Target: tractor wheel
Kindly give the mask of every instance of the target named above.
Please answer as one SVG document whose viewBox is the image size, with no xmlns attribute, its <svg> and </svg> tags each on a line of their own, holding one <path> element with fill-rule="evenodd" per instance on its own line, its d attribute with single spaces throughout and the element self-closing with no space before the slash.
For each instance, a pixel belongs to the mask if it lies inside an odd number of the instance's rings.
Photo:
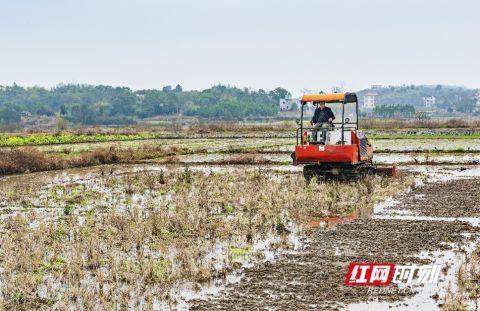
<svg viewBox="0 0 480 311">
<path fill-rule="evenodd" d="M 308 185 L 310 183 L 313 178 L 317 177 L 317 175 L 316 170 L 314 165 L 307 165 L 303 167 L 303 174 L 305 179 Z"/>
<path fill-rule="evenodd" d="M 318 181 L 323 181 L 331 179 L 333 175 L 329 173 L 326 173 L 321 170 L 318 165 L 307 165 L 303 167 L 303 174 L 305 179 L 308 185 L 315 177 Z"/>
<path fill-rule="evenodd" d="M 373 175 L 376 173 L 376 170 L 373 164 L 369 163 L 362 167 L 360 171 L 360 172 L 362 176 Z"/>
</svg>

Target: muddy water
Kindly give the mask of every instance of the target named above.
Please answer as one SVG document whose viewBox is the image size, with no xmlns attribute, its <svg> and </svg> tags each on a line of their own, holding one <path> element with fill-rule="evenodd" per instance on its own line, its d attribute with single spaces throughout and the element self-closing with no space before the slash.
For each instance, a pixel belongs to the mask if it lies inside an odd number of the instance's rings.
<svg viewBox="0 0 480 311">
<path fill-rule="evenodd" d="M 282 255 L 274 262 L 264 263 L 246 270 L 241 280 L 227 287 L 225 291 L 203 299 L 195 299 L 190 302 L 192 309 L 205 310 L 212 308 L 227 309 L 242 306 L 247 308 L 302 309 L 388 310 L 392 308 L 407 310 L 415 309 L 430 310 L 438 310 L 448 289 L 456 291 L 456 272 L 468 254 L 472 252 L 478 240 L 480 229 L 478 198 L 474 196 L 466 199 L 464 194 L 478 191 L 478 180 L 480 169 L 476 167 L 466 169 L 460 166 L 444 167 L 437 167 L 433 170 L 422 166 L 409 166 L 403 169 L 423 174 L 418 176 L 419 187 L 411 190 L 408 194 L 377 205 L 371 218 L 340 224 L 332 229 L 320 229 L 306 241 L 304 251 L 293 255 Z M 410 293 L 388 294 L 369 294 L 365 288 L 345 287 L 343 285 L 348 262 L 361 261 L 393 262 L 399 264 L 440 264 L 444 268 L 439 283 L 416 287 Z M 453 208 L 450 200 L 460 200 Z M 458 190 L 451 192 L 452 186 Z"/>
<path fill-rule="evenodd" d="M 304 238 L 300 237 L 299 228 L 293 223 L 288 223 L 287 228 L 290 233 L 284 236 L 279 236 L 272 232 L 265 238 L 255 239 L 249 252 L 244 255 L 236 256 L 232 259 L 238 268 L 221 278 L 215 278 L 207 283 L 201 284 L 197 284 L 189 282 L 185 283 L 180 283 L 172 288 L 169 294 L 171 298 L 169 302 L 159 302 L 155 305 L 155 309 L 167 310 L 172 308 L 176 309 L 185 310 L 190 308 L 189 301 L 203 299 L 218 295 L 224 291 L 230 285 L 239 283 L 243 279 L 245 269 L 254 267 L 256 265 L 267 262 L 274 262 L 280 254 L 292 254 L 296 253 L 302 249 L 304 244 Z M 214 260 L 218 260 L 226 256 L 230 257 L 228 247 L 231 242 L 225 241 L 220 241 L 209 256 Z M 284 246 L 281 248 L 272 248 L 272 246 L 281 242 Z M 222 266 L 217 266 L 216 269 L 221 270 Z"/>
</svg>

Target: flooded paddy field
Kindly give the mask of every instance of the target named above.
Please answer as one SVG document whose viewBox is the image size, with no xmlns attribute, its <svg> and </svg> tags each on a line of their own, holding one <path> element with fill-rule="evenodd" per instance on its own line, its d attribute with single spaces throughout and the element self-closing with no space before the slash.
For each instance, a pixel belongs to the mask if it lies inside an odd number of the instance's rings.
<svg viewBox="0 0 480 311">
<path fill-rule="evenodd" d="M 223 293 L 204 300 L 194 300 L 194 309 L 228 309 L 240 304 L 255 309 L 267 306 L 277 309 L 285 309 L 388 310 L 392 308 L 410 310 L 458 309 L 462 306 L 473 308 L 476 304 L 469 279 L 474 279 L 478 268 L 478 256 L 470 262 L 472 254 L 478 253 L 479 230 L 480 220 L 478 213 L 480 206 L 477 195 L 480 167 L 465 169 L 460 166 L 443 166 L 430 170 L 424 166 L 405 166 L 404 170 L 418 175 L 417 184 L 404 194 L 375 205 L 372 215 L 368 218 L 344 222 L 313 232 L 305 242 L 302 251 L 281 256 L 275 261 L 262 264 L 246 270 L 243 281 L 228 287 Z M 352 262 L 394 262 L 398 264 L 437 264 L 443 267 L 439 283 L 406 287 L 395 293 L 372 294 L 364 287 L 354 287 L 344 286 L 347 265 Z M 462 194 L 476 192 L 467 196 Z"/>
<path fill-rule="evenodd" d="M 97 148 L 108 148 L 112 146 L 119 148 L 134 148 L 145 144 L 152 145 L 172 146 L 197 152 L 214 152 L 247 149 L 245 150 L 280 151 L 285 152 L 292 151 L 295 143 L 295 137 L 286 136 L 242 137 L 229 136 L 225 137 L 203 137 L 199 138 L 194 136 L 184 138 L 152 139 L 125 141 L 114 141 L 48 145 L 35 146 L 35 148 L 43 152 L 52 153 L 78 153 L 93 150 Z M 375 150 L 382 152 L 402 152 L 449 151 L 470 152 L 480 151 L 480 139 L 463 139 L 459 140 L 451 139 L 370 139 Z M 1 147 L 0 149 L 9 149 L 9 147 Z"/>
<path fill-rule="evenodd" d="M 219 153 L 197 154 L 181 155 L 176 157 L 171 161 L 186 165 L 206 165 L 206 166 L 242 164 L 275 165 L 281 165 L 292 166 L 292 158 L 290 152 L 271 152 L 263 151 L 252 153 L 245 152 L 241 153 Z M 404 165 L 446 165 L 453 164 L 476 165 L 480 163 L 480 154 L 474 153 L 462 153 L 458 154 L 452 153 L 391 153 L 385 154 L 379 153 L 374 156 L 373 162 L 377 164 L 389 164 L 396 163 Z M 150 163 L 159 162 L 165 163 L 163 159 L 145 160 Z"/>
<path fill-rule="evenodd" d="M 138 140 L 130 141 L 99 142 L 91 143 L 82 143 L 70 144 L 52 145 L 36 146 L 37 150 L 50 153 L 78 153 L 93 150 L 97 148 L 107 148 L 114 146 L 121 149 L 128 148 L 134 148 L 146 144 L 154 146 L 158 145 L 165 146 L 174 146 L 178 148 L 182 148 L 196 152 L 206 152 L 223 151 L 231 149 L 275 147 L 292 144 L 292 138 L 271 138 L 239 137 L 227 137 L 223 138 L 213 137 L 207 138 L 182 138 Z"/>
<path fill-rule="evenodd" d="M 431 139 L 372 139 L 372 144 L 376 150 L 400 151 L 398 152 L 409 151 L 414 152 L 430 150 L 443 150 L 450 151 L 454 150 L 469 151 L 480 151 L 480 139 Z"/>
<path fill-rule="evenodd" d="M 43 307 L 62 308 L 73 303 L 80 307 L 103 308 L 114 305 L 134 308 L 138 306 L 180 306 L 182 301 L 173 294 L 184 287 L 192 291 L 211 280 L 226 278 L 245 265 L 272 259 L 278 251 L 301 248 L 303 218 L 308 217 L 329 217 L 354 212 L 359 201 L 363 209 L 368 209 L 387 193 L 398 193 L 403 186 L 401 178 L 388 185 L 379 178 L 372 178 L 367 184 L 359 183 L 341 185 L 325 184 L 306 186 L 300 174 L 290 171 L 284 173 L 258 169 L 222 171 L 213 169 L 208 172 L 174 166 L 137 165 L 98 167 L 92 169 L 70 170 L 5 177 L 0 181 L 1 197 L 1 244 L 3 258 L 1 275 L 2 303 L 8 308 L 34 308 Z M 339 186 L 346 192 L 338 193 Z"/>
<path fill-rule="evenodd" d="M 480 171 L 477 145 L 471 140 L 454 141 L 428 140 L 420 144 L 424 149 L 467 150 L 459 153 L 404 152 L 413 149 L 411 142 L 372 141 L 375 148 L 390 151 L 374 155 L 377 163 L 399 163 L 402 175 L 391 178 L 376 176 L 357 181 L 306 184 L 301 173 L 303 167 L 291 165 L 292 138 L 251 139 L 253 138 L 156 140 L 156 144 L 189 147 L 193 154 L 181 154 L 169 159 L 150 159 L 131 164 L 115 164 L 0 177 L 0 304 L 5 309 L 64 309 L 68 306 L 81 309 L 175 310 L 180 309 L 286 309 L 387 310 L 391 308 L 432 310 L 462 306 L 474 306 L 472 282 L 477 277 L 480 210 L 478 191 Z M 411 287 L 398 285 L 402 290 L 381 294 L 369 292 L 367 287 L 344 286 L 348 265 L 352 262 L 392 262 L 398 264 L 443 265 L 438 284 Z M 42 146 L 49 152 L 64 152 L 62 148 L 95 148 L 96 144 L 76 144 L 65 146 Z M 121 147 L 138 142 L 121 142 Z"/>
</svg>

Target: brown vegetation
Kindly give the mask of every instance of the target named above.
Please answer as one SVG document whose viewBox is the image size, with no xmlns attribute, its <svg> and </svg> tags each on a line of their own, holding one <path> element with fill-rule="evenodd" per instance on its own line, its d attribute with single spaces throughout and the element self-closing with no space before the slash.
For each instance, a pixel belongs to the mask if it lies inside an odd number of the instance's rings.
<svg viewBox="0 0 480 311">
<path fill-rule="evenodd" d="M 84 151 L 77 155 L 66 155 L 46 153 L 32 147 L 26 147 L 7 149 L 0 149 L 0 175 L 44 171 L 70 168 L 91 166 L 103 164 L 128 163 L 132 163 L 141 160 L 165 157 L 169 157 L 186 151 L 174 146 L 163 146 L 144 144 L 138 147 L 121 149 L 114 146 L 106 148 L 98 148 L 91 151 Z M 170 162 L 174 158 L 169 158 Z"/>
<path fill-rule="evenodd" d="M 477 245 L 473 252 L 468 257 L 466 253 L 462 264 L 456 273 L 457 280 L 457 287 L 454 293 L 449 286 L 442 306 L 442 310 L 450 311 L 459 310 L 466 310 L 473 309 L 473 305 L 475 305 L 475 310 L 478 310 L 480 294 L 480 245 Z"/>
<path fill-rule="evenodd" d="M 246 247 L 266 234 L 285 235 L 289 221 L 302 221 L 305 215 L 328 216 L 348 213 L 357 208 L 371 208 L 376 201 L 399 192 L 407 185 L 406 180 L 373 177 L 366 183 L 335 184 L 313 183 L 307 186 L 300 174 L 286 175 L 280 178 L 262 172 L 227 174 L 204 174 L 186 170 L 178 172 L 135 173 L 123 176 L 100 177 L 88 184 L 74 185 L 60 184 L 55 188 L 18 189 L 11 198 L 7 206 L 40 206 L 59 213 L 46 215 L 32 207 L 28 212 L 8 215 L 0 225 L 1 282 L 0 309 L 39 309 L 43 308 L 64 309 L 121 309 L 138 308 L 141 304 L 149 310 L 156 301 L 168 300 L 169 289 L 178 281 L 204 282 L 215 276 L 225 275 L 234 264 L 234 258 L 228 255 L 229 248 L 223 249 L 223 256 L 215 256 L 215 263 L 207 258 L 221 240 L 237 247 Z M 47 196 L 40 195 L 43 191 L 49 191 Z"/>
</svg>

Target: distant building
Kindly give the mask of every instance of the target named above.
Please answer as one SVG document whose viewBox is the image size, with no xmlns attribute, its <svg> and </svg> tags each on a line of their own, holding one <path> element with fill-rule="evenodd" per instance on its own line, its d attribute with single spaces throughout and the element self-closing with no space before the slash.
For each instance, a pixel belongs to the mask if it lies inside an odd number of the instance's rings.
<svg viewBox="0 0 480 311">
<path fill-rule="evenodd" d="M 376 84 L 372 85 L 371 84 L 371 88 L 372 90 L 377 89 L 381 89 L 385 86 L 377 84 Z"/>
<path fill-rule="evenodd" d="M 279 102 L 279 107 L 281 111 L 287 111 L 291 109 L 291 102 L 287 99 L 280 99 Z"/>
<path fill-rule="evenodd" d="M 279 107 L 280 111 L 287 111 L 292 110 L 292 108 L 296 106 L 296 109 L 299 110 L 300 108 L 300 101 L 297 99 L 291 98 L 291 96 L 287 96 L 286 98 L 280 99 L 279 100 Z"/>
<path fill-rule="evenodd" d="M 379 94 L 373 93 L 366 93 L 364 96 L 364 102 L 363 107 L 366 108 L 371 108 L 371 109 L 375 108 L 376 104 L 376 99 L 378 95 Z"/>
<path fill-rule="evenodd" d="M 473 112 L 477 114 L 478 115 L 480 115 L 480 90 L 479 90 L 475 93 L 474 97 L 476 104 L 473 110 Z"/>
<path fill-rule="evenodd" d="M 425 107 L 434 107 L 436 102 L 436 98 L 434 96 L 431 96 L 427 97 L 423 97 L 423 102 Z"/>
</svg>

